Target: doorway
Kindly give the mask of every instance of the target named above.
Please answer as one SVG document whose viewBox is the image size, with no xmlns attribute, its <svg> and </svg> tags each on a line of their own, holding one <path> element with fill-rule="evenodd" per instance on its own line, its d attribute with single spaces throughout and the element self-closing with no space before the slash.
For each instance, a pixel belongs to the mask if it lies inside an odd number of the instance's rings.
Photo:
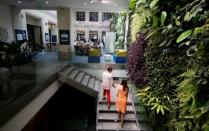
<svg viewBox="0 0 209 131">
<path fill-rule="evenodd" d="M 36 26 L 28 24 L 27 23 L 28 38 L 30 45 L 32 49 L 32 51 L 36 51 L 44 49 L 43 48 L 42 35 L 41 26 Z"/>
</svg>

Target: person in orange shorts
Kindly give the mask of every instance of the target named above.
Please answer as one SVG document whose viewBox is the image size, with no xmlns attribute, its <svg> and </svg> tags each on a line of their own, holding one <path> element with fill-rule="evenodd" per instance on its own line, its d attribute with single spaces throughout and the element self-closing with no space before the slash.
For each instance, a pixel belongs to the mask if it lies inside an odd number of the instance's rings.
<svg viewBox="0 0 209 131">
<path fill-rule="evenodd" d="M 116 109 L 118 113 L 119 118 L 121 121 L 121 128 L 123 128 L 124 123 L 124 119 L 126 111 L 126 107 L 128 96 L 129 89 L 128 88 L 127 84 L 127 80 L 122 80 L 121 84 L 117 86 L 117 90 L 116 97 L 117 95 L 116 100 Z"/>
</svg>

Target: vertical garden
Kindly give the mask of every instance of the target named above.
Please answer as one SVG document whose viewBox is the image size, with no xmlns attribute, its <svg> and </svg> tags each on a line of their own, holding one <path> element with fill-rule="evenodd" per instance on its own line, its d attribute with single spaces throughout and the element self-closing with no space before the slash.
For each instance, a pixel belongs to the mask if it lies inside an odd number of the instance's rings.
<svg viewBox="0 0 209 131">
<path fill-rule="evenodd" d="M 209 4 L 207 0 L 130 0 L 129 6 L 130 12 L 130 18 L 129 43 L 128 47 L 129 53 L 129 59 L 128 66 L 130 79 L 138 89 L 138 93 L 137 94 L 141 103 L 145 106 L 149 114 L 149 118 L 155 131 L 208 131 L 209 129 Z"/>
</svg>

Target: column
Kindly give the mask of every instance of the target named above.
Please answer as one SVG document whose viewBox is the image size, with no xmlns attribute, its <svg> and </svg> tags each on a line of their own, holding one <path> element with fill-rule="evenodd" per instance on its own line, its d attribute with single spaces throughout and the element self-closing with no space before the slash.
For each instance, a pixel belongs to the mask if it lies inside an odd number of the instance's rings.
<svg viewBox="0 0 209 131">
<path fill-rule="evenodd" d="M 70 59 L 70 55 L 71 51 L 70 44 L 73 44 L 71 43 L 70 42 L 70 38 L 71 40 L 70 35 L 70 8 L 59 8 L 57 11 L 58 31 L 59 29 L 58 34 L 59 34 L 58 39 L 58 58 L 61 60 L 68 60 Z"/>
</svg>

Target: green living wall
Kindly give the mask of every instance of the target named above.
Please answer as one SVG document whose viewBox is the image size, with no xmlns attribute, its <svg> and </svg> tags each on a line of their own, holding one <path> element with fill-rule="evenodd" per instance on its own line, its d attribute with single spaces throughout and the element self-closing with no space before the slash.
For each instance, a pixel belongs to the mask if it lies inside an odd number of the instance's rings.
<svg viewBox="0 0 209 131">
<path fill-rule="evenodd" d="M 208 131 L 209 129 L 209 3 L 205 0 L 183 0 L 179 1 L 173 0 L 130 0 L 131 23 L 131 33 L 130 38 L 133 42 L 136 36 L 136 41 L 129 44 L 129 76 L 131 80 L 139 88 L 138 95 L 140 100 L 147 108 L 154 130 L 158 131 Z M 136 35 L 135 32 L 139 32 Z"/>
<path fill-rule="evenodd" d="M 126 16 L 126 12 L 122 12 L 118 14 L 114 14 L 111 20 L 110 27 L 110 31 L 116 32 L 116 41 L 114 47 L 115 45 L 115 49 L 124 49 L 125 35 L 125 24 Z"/>
</svg>

